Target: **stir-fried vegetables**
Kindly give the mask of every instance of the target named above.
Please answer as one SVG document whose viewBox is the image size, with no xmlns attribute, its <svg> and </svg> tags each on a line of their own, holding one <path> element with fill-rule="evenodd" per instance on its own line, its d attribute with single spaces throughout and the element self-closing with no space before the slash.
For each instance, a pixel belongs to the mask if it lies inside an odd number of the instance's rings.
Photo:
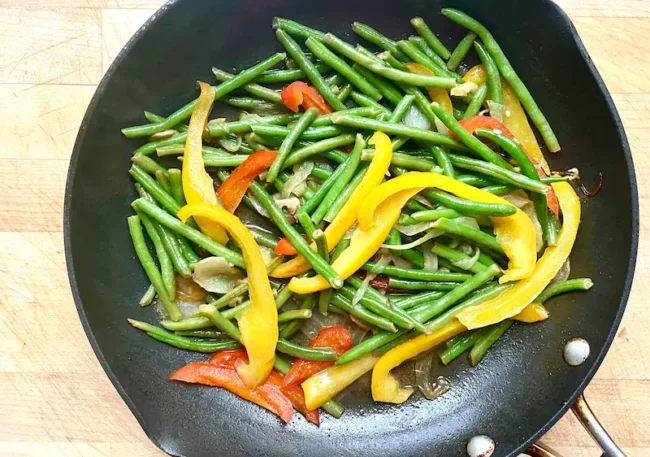
<svg viewBox="0 0 650 457">
<path fill-rule="evenodd" d="M 390 373 L 404 361 L 423 356 L 416 364 L 416 384 L 431 401 L 451 388 L 445 379 L 436 388 L 430 361 L 437 356 L 447 365 L 466 351 L 475 366 L 513 325 L 545 325 L 553 310 L 544 301 L 560 293 L 591 288 L 589 278 L 569 279 L 568 259 L 575 242 L 580 221 L 580 203 L 570 183 L 578 173 L 553 173 L 536 139 L 528 115 L 553 152 L 560 149 L 556 137 L 532 97 L 491 36 L 476 21 L 453 9 L 442 13 L 471 31 L 451 55 L 420 17 L 411 21 L 421 36 L 396 42 L 364 24 L 354 23 L 355 32 L 387 51 L 378 55 L 328 34 L 280 17 L 275 19 L 276 36 L 298 67 L 271 70 L 285 55 L 279 53 L 236 75 L 212 69 L 220 84 L 215 87 L 199 82 L 200 97 L 167 117 L 147 115 L 152 124 L 123 129 L 129 139 L 151 135 L 150 142 L 136 149 L 131 170 L 139 196 L 128 224 L 137 255 L 151 284 L 140 302 L 164 316 L 159 326 L 130 318 L 129 323 L 156 340 L 179 349 L 214 354 L 209 360 L 191 363 L 169 375 L 172 380 L 224 388 L 290 422 L 296 409 L 312 424 L 320 425 L 319 407 L 338 419 L 344 410 L 334 397 L 372 370 L 371 391 L 374 401 L 403 404 L 414 392 Z M 231 106 L 260 111 L 241 114 L 237 120 L 209 119 L 213 103 L 233 90 L 249 92 L 247 98 L 235 95 L 223 100 Z M 455 71 L 473 45 L 483 63 L 469 69 L 462 78 Z M 182 154 L 182 172 L 173 166 L 176 154 Z M 259 84 L 282 83 L 279 91 Z M 149 250 L 144 233 L 152 240 L 155 256 Z M 433 348 L 446 342 L 448 346 L 440 353 Z M 157 151 L 161 163 L 146 155 Z M 301 47 L 305 38 L 311 58 Z"/>
</svg>

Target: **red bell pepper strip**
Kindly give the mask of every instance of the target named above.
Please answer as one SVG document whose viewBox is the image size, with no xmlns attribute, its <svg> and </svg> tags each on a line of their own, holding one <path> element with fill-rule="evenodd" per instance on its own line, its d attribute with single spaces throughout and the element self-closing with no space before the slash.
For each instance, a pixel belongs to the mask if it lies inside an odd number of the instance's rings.
<svg viewBox="0 0 650 457">
<path fill-rule="evenodd" d="M 350 349 L 353 345 L 352 337 L 349 331 L 341 326 L 323 327 L 309 344 L 310 348 L 329 348 L 334 350 L 338 356 Z M 284 378 L 283 389 L 300 384 L 314 374 L 333 365 L 334 361 L 314 361 L 302 359 L 297 359 L 294 363 L 289 371 Z"/>
<path fill-rule="evenodd" d="M 276 255 L 295 255 L 298 253 L 294 246 L 290 242 L 287 237 L 283 237 L 277 244 L 274 251 Z"/>
<path fill-rule="evenodd" d="M 217 194 L 224 208 L 232 213 L 237 208 L 248 189 L 252 181 L 262 172 L 270 167 L 277 155 L 277 151 L 271 151 L 263 150 L 252 154 L 233 171 L 217 190 Z"/>
<path fill-rule="evenodd" d="M 198 362 L 189 364 L 170 375 L 169 379 L 173 380 L 224 388 L 242 398 L 252 402 L 276 414 L 285 422 L 289 422 L 293 415 L 293 407 L 291 402 L 283 392 L 274 384 L 267 382 L 253 389 L 247 387 L 239 377 L 235 368 L 229 368 L 203 362 Z"/>
<path fill-rule="evenodd" d="M 327 114 L 333 112 L 332 108 L 328 104 L 319 93 L 318 91 L 301 81 L 297 81 L 284 88 L 281 92 L 281 97 L 285 106 L 294 112 L 298 112 L 301 105 L 306 110 L 313 107 L 317 109 L 322 114 Z"/>
<path fill-rule="evenodd" d="M 499 130 L 503 135 L 511 139 L 516 139 L 514 135 L 509 131 L 505 125 L 493 117 L 485 116 L 476 116 L 459 121 L 459 124 L 472 135 L 478 128 L 483 128 L 495 130 Z M 559 215 L 559 205 L 557 197 L 554 191 L 552 190 L 546 194 L 548 208 L 552 211 L 557 219 Z M 540 178 L 548 177 L 547 175 L 534 157 L 528 152 L 521 143 L 520 145 L 535 167 Z M 450 135 L 455 136 L 451 132 Z"/>
<path fill-rule="evenodd" d="M 294 386 L 287 388 L 282 387 L 284 377 L 273 369 L 266 382 L 282 389 L 281 390 L 299 412 L 310 422 L 318 426 L 320 425 L 320 420 L 318 410 L 307 410 L 305 402 L 304 394 L 300 386 Z M 247 363 L 247 352 L 243 349 L 236 349 L 238 350 L 221 351 L 214 354 L 211 358 L 209 364 L 225 368 L 235 368 L 236 361 L 240 359 Z"/>
</svg>

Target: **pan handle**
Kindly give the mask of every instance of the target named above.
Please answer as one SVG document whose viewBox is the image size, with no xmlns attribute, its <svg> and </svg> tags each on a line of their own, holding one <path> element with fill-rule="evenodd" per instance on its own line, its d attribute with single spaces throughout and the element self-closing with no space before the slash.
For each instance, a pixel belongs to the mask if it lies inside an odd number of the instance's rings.
<svg viewBox="0 0 650 457">
<path fill-rule="evenodd" d="M 627 457 L 615 443 L 597 419 L 593 412 L 586 401 L 584 395 L 580 395 L 576 400 L 572 407 L 572 411 L 580 422 L 603 450 L 604 452 L 603 457 Z M 532 457 L 562 457 L 558 453 L 546 445 L 541 443 L 535 443 L 527 449 L 526 453 Z"/>
</svg>

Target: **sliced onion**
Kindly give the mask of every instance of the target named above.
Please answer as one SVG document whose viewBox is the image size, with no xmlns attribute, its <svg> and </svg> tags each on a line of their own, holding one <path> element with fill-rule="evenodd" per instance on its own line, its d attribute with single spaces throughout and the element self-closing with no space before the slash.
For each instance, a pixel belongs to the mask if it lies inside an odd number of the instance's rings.
<svg viewBox="0 0 650 457">
<path fill-rule="evenodd" d="M 422 204 L 425 207 L 433 209 L 434 207 L 432 203 L 423 196 L 419 194 L 412 198 Z"/>
<path fill-rule="evenodd" d="M 255 210 L 256 211 L 262 216 L 268 219 L 270 219 L 270 215 L 254 196 L 250 195 L 249 194 L 249 199 L 251 203 Z"/>
<path fill-rule="evenodd" d="M 350 240 L 354 232 L 358 227 L 358 224 L 355 222 L 352 227 L 349 228 L 346 232 L 343 237 L 344 240 Z"/>
<path fill-rule="evenodd" d="M 424 258 L 424 270 L 429 271 L 438 271 L 438 256 L 432 252 L 430 245 L 426 244 L 424 249 L 422 249 Z"/>
<path fill-rule="evenodd" d="M 532 201 L 526 196 L 522 196 L 520 192 L 514 192 L 516 193 L 511 193 L 503 195 L 502 198 L 506 200 L 518 208 L 522 208 L 528 204 Z"/>
<path fill-rule="evenodd" d="M 449 131 L 445 124 L 436 117 L 435 120 L 435 125 L 437 132 L 444 134 L 447 134 Z"/>
<path fill-rule="evenodd" d="M 393 253 L 390 253 L 390 258 L 389 262 L 393 264 L 395 266 L 401 268 L 412 268 L 413 264 L 407 260 Z"/>
<path fill-rule="evenodd" d="M 243 277 L 242 272 L 223 258 L 221 257 L 212 256 L 201 260 L 195 265 L 194 272 L 192 276 L 195 282 L 209 292 L 224 294 L 232 290 Z"/>
<path fill-rule="evenodd" d="M 264 263 L 267 267 L 278 257 L 275 253 L 274 250 L 269 248 L 265 246 L 259 245 L 259 247 Z"/>
<path fill-rule="evenodd" d="M 536 235 L 536 252 L 538 252 L 542 249 L 543 245 L 543 233 L 542 228 L 537 216 L 533 202 L 528 202 L 530 203 L 521 208 L 523 212 L 527 214 L 533 223 Z"/>
<path fill-rule="evenodd" d="M 302 197 L 305 192 L 307 189 L 307 181 L 303 181 L 296 186 L 293 191 L 293 194 L 298 197 Z"/>
<path fill-rule="evenodd" d="M 555 277 L 551 280 L 551 283 L 566 281 L 569 277 L 571 269 L 570 264 L 570 259 L 568 258 L 559 270 Z"/>
<path fill-rule="evenodd" d="M 239 117 L 240 122 L 241 121 L 252 120 L 262 123 L 263 119 L 260 115 L 252 113 L 242 112 Z"/>
<path fill-rule="evenodd" d="M 152 134 L 149 138 L 149 141 L 154 141 L 168 138 L 178 133 L 178 131 L 173 129 L 169 129 L 163 131 Z"/>
<path fill-rule="evenodd" d="M 465 216 L 463 217 L 455 218 L 454 221 L 467 225 L 477 230 L 480 230 L 478 222 L 474 218 Z"/>
<path fill-rule="evenodd" d="M 479 258 L 480 254 L 480 249 L 477 248 L 471 258 L 458 261 L 452 261 L 451 263 L 455 266 L 464 270 L 469 270 L 475 265 Z"/>
<path fill-rule="evenodd" d="M 218 142 L 226 151 L 231 152 L 237 152 L 242 144 L 242 139 L 241 135 L 230 134 L 223 136 L 218 138 Z"/>
<path fill-rule="evenodd" d="M 425 397 L 430 400 L 434 400 L 449 390 L 451 386 L 449 380 L 441 376 L 437 378 L 435 383 L 431 383 L 431 369 L 434 355 L 433 351 L 429 354 L 415 361 L 415 372 L 416 384 Z"/>
<path fill-rule="evenodd" d="M 431 221 L 427 222 L 423 222 L 413 225 L 408 225 L 408 226 L 397 224 L 395 225 L 395 229 L 401 233 L 408 236 L 412 236 L 428 230 L 434 226 L 435 221 Z"/>
<path fill-rule="evenodd" d="M 290 214 L 293 215 L 300 209 L 300 200 L 296 197 L 291 197 L 283 199 L 280 198 L 276 199 L 274 198 L 276 204 L 281 208 L 286 207 Z"/>
<path fill-rule="evenodd" d="M 297 186 L 302 183 L 306 181 L 307 177 L 311 175 L 314 165 L 313 161 L 306 161 L 301 164 L 297 167 L 294 166 L 294 174 L 290 176 L 282 187 L 281 194 L 283 198 L 288 198 Z"/>
<path fill-rule="evenodd" d="M 464 97 L 473 94 L 478 88 L 477 84 L 470 81 L 468 81 L 463 83 L 456 86 L 450 90 L 450 95 L 457 97 Z"/>
<path fill-rule="evenodd" d="M 204 303 L 208 292 L 200 286 L 191 278 L 187 278 L 177 275 L 175 279 L 176 287 L 176 299 L 180 301 L 199 303 Z"/>
<path fill-rule="evenodd" d="M 424 114 L 415 106 L 411 106 L 404 116 L 402 120 L 402 124 L 412 127 L 421 128 L 421 129 L 430 130 L 432 126 L 431 124 Z"/>
<path fill-rule="evenodd" d="M 461 243 L 457 248 L 459 251 L 468 256 L 473 254 L 474 250 L 472 246 L 466 243 Z"/>
<path fill-rule="evenodd" d="M 420 245 L 431 239 L 439 236 L 443 234 L 444 232 L 438 229 L 430 229 L 425 235 L 418 239 L 410 243 L 399 245 L 382 245 L 383 248 L 394 250 L 407 250 Z"/>
<path fill-rule="evenodd" d="M 501 122 L 502 122 L 505 114 L 505 109 L 503 105 L 490 100 L 488 100 L 487 103 L 490 116 L 496 119 Z"/>
<path fill-rule="evenodd" d="M 366 275 L 360 287 L 356 291 L 352 299 L 351 304 L 352 306 L 356 306 L 360 301 L 363 296 L 367 290 L 369 286 L 369 284 L 375 277 L 383 272 L 384 268 L 389 262 L 389 256 L 382 254 L 377 261 L 375 265 Z"/>
</svg>

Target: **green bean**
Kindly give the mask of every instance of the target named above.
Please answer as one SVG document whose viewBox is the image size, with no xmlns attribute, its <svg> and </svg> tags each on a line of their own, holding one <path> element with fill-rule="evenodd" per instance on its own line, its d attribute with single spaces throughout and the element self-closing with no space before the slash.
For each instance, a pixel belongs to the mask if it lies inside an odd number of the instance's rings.
<svg viewBox="0 0 650 457">
<path fill-rule="evenodd" d="M 357 134 L 355 140 L 355 146 L 344 163 L 340 165 L 341 171 L 333 180 L 332 184 L 327 191 L 321 202 L 312 215 L 312 220 L 316 223 L 320 223 L 331 208 L 337 197 L 341 194 L 352 179 L 360 162 L 362 152 L 365 142 L 361 135 Z"/>
<path fill-rule="evenodd" d="M 255 98 L 249 97 L 222 97 L 220 101 L 237 108 L 245 110 L 274 110 L 280 107 L 278 104 Z"/>
<path fill-rule="evenodd" d="M 457 81 L 461 78 L 454 73 L 446 69 L 443 60 L 443 65 L 439 65 L 427 57 L 420 49 L 420 48 L 411 41 L 403 40 L 398 43 L 399 49 L 410 57 L 410 59 L 430 70 L 434 75 L 442 77 L 452 78 Z"/>
<path fill-rule="evenodd" d="M 431 171 L 437 165 L 431 161 L 417 157 L 414 157 L 407 154 L 394 152 L 391 159 L 391 164 L 405 169 L 421 171 Z M 369 161 L 374 158 L 374 150 L 365 150 L 362 154 L 362 160 Z"/>
<path fill-rule="evenodd" d="M 390 118 L 389 117 L 389 122 L 396 122 L 394 123 L 400 122 L 413 103 L 415 98 L 415 95 L 404 95 L 399 102 L 396 107 L 393 111 Z"/>
<path fill-rule="evenodd" d="M 326 126 L 316 127 L 307 129 L 300 134 L 299 139 L 302 140 L 318 140 L 330 138 L 347 132 L 347 129 L 331 125 Z M 291 128 L 282 126 L 259 124 L 251 126 L 254 133 L 261 135 L 286 138 L 291 131 Z"/>
<path fill-rule="evenodd" d="M 162 148 L 173 145 L 184 144 L 186 140 L 187 136 L 187 132 L 180 132 L 175 134 L 168 138 L 163 139 L 149 142 L 141 146 L 134 151 L 134 153 L 140 153 L 146 155 L 154 153 L 157 149 Z M 149 124 L 152 125 L 157 125 L 155 124 Z"/>
<path fill-rule="evenodd" d="M 258 124 L 287 124 L 298 119 L 299 116 L 292 114 L 279 114 L 260 118 L 250 118 L 245 120 L 229 122 L 208 124 L 208 132 L 211 137 L 216 137 L 226 135 L 232 133 L 236 134 L 245 133 L 252 131 L 252 126 Z"/>
<path fill-rule="evenodd" d="M 444 365 L 447 365 L 467 350 L 471 348 L 479 339 L 482 336 L 480 332 L 468 332 L 467 331 L 468 335 L 462 334 L 463 338 L 459 340 L 452 345 L 448 347 L 438 355 Z"/>
<path fill-rule="evenodd" d="M 184 237 L 216 256 L 224 257 L 229 262 L 241 268 L 246 268 L 244 261 L 241 255 L 223 246 L 197 230 L 185 224 L 176 218 L 170 215 L 150 202 L 141 198 L 132 203 L 134 209 L 139 210 L 145 213 L 155 220 L 175 233 Z"/>
<path fill-rule="evenodd" d="M 419 75 L 387 67 L 376 60 L 360 52 L 350 45 L 341 40 L 329 32 L 323 39 L 323 42 L 341 54 L 353 61 L 373 72 L 388 79 L 416 86 L 435 87 L 451 88 L 456 85 L 456 81 L 452 78 L 435 76 Z"/>
<path fill-rule="evenodd" d="M 172 196 L 180 206 L 184 206 L 186 203 L 183 190 L 182 181 L 182 173 L 180 169 L 170 168 L 168 171 L 169 181 L 171 189 L 171 194 Z"/>
<path fill-rule="evenodd" d="M 186 318 L 177 322 L 172 321 L 168 320 L 164 320 L 160 321 L 160 325 L 167 330 L 172 331 L 182 331 L 197 330 L 212 327 L 212 325 L 209 319 L 205 317 L 201 316 Z"/>
<path fill-rule="evenodd" d="M 153 285 L 171 320 L 176 321 L 180 320 L 182 315 L 178 306 L 169 295 L 160 273 L 146 245 L 139 216 L 130 216 L 128 219 L 128 226 L 136 254 L 142 265 L 149 280 Z"/>
<path fill-rule="evenodd" d="M 192 269 L 189 264 L 186 258 L 183 254 L 178 243 L 178 238 L 165 227 L 159 224 L 157 224 L 158 233 L 171 260 L 175 271 L 183 277 L 190 277 L 192 273 Z"/>
<path fill-rule="evenodd" d="M 454 9 L 443 9 L 442 14 L 446 16 L 451 20 L 477 34 L 480 38 L 488 52 L 495 62 L 502 76 L 510 85 L 524 107 L 533 122 L 539 130 L 547 146 L 551 152 L 556 152 L 560 150 L 560 146 L 556 137 L 547 120 L 541 111 L 530 93 L 513 68 L 498 44 L 490 32 L 478 22 L 464 13 Z"/>
<path fill-rule="evenodd" d="M 381 48 L 391 52 L 397 57 L 401 59 L 406 59 L 406 56 L 398 50 L 396 43 L 368 25 L 358 22 L 353 22 L 352 27 L 353 31 L 363 38 Z"/>
<path fill-rule="evenodd" d="M 402 328 L 409 329 L 414 328 L 420 332 L 424 332 L 424 327 L 407 314 L 400 309 L 392 306 L 386 297 L 372 287 L 367 287 L 365 292 L 360 301 L 361 305 L 378 315 L 384 317 Z M 362 287 L 363 281 L 358 277 L 353 275 L 346 280 L 352 287 L 345 286 L 341 290 L 342 295 L 351 300 L 358 289 Z"/>
<path fill-rule="evenodd" d="M 284 162 L 288 156 L 294 144 L 302 133 L 303 133 L 318 115 L 319 111 L 315 108 L 311 108 L 306 111 L 291 129 L 288 135 L 284 139 L 278 151 L 278 153 L 269 170 L 266 176 L 266 182 L 273 182 L 282 168 Z"/>
<path fill-rule="evenodd" d="M 483 187 L 480 189 L 491 194 L 500 196 L 508 194 L 520 189 L 516 186 L 507 184 L 496 184 Z"/>
<path fill-rule="evenodd" d="M 446 208 L 441 209 L 427 210 L 414 212 L 411 215 L 415 222 L 425 222 L 434 221 L 444 217 L 444 218 L 453 219 L 458 217 L 462 217 L 463 215 L 455 210 Z"/>
<path fill-rule="evenodd" d="M 441 148 L 437 146 L 433 146 L 431 149 L 432 155 L 436 162 L 443 170 L 443 174 L 452 178 L 455 176 L 454 170 L 450 160 L 449 159 L 446 152 Z"/>
<path fill-rule="evenodd" d="M 393 56 L 389 50 L 384 52 L 377 55 L 383 62 L 391 67 L 403 71 L 407 71 L 405 65 Z"/>
<path fill-rule="evenodd" d="M 349 82 L 342 89 L 341 88 L 337 94 L 337 98 L 342 102 L 344 102 L 348 99 L 351 94 L 353 90 L 352 86 Z"/>
<path fill-rule="evenodd" d="M 486 268 L 486 266 L 477 261 L 469 268 L 463 268 L 458 266 L 457 264 L 462 262 L 463 263 L 469 262 L 471 257 L 455 249 L 438 242 L 437 241 L 431 251 L 438 256 L 448 260 L 460 268 L 474 273 L 478 273 Z"/>
<path fill-rule="evenodd" d="M 360 319 L 370 324 L 388 331 L 393 332 L 397 331 L 396 327 L 391 321 L 368 310 L 365 307 L 358 305 L 353 306 L 348 298 L 345 297 L 341 291 L 333 294 L 331 302 L 336 306 L 347 312 L 347 313 Z"/>
<path fill-rule="evenodd" d="M 331 204 L 323 219 L 328 222 L 332 222 L 338 214 L 362 180 L 367 170 L 367 166 L 360 166 L 356 173 L 345 188 L 339 193 Z"/>
<path fill-rule="evenodd" d="M 456 72 L 448 70 L 446 64 L 448 63 L 443 59 L 434 51 L 430 47 L 423 38 L 419 37 L 411 36 L 409 38 L 409 42 L 413 43 L 424 55 L 438 67 L 442 69 L 443 73 L 441 74 L 454 78 L 459 84 L 463 82 L 461 77 Z"/>
<path fill-rule="evenodd" d="M 300 329 L 304 323 L 301 319 L 290 323 L 280 331 L 280 337 L 286 339 L 293 337 Z M 307 294 L 304 298 L 303 302 L 300 308 L 302 310 L 307 310 L 312 311 L 315 305 L 316 298 L 315 294 Z"/>
<path fill-rule="evenodd" d="M 210 304 L 219 310 L 227 306 L 231 306 L 234 300 L 246 294 L 249 289 L 248 282 L 243 282 L 236 286 L 218 299 L 211 303 Z"/>
<path fill-rule="evenodd" d="M 314 54 L 318 58 L 336 71 L 362 92 L 373 99 L 378 100 L 382 98 L 382 94 L 377 89 L 355 70 L 342 59 L 336 55 L 327 48 L 317 39 L 311 37 L 306 40 L 306 45 Z"/>
<path fill-rule="evenodd" d="M 488 89 L 488 99 L 496 103 L 501 104 L 503 103 L 503 98 L 501 80 L 498 68 L 490 55 L 481 44 L 480 42 L 476 41 L 474 43 L 474 47 L 478 55 L 485 70 L 486 76 L 486 82 Z"/>
<path fill-rule="evenodd" d="M 246 155 L 234 155 L 225 157 L 221 156 L 204 155 L 204 167 L 234 167 L 238 166 L 246 160 L 250 156 Z"/>
<path fill-rule="evenodd" d="M 320 313 L 324 316 L 328 316 L 328 309 L 330 304 L 333 291 L 332 289 L 327 289 L 320 292 L 318 299 L 318 308 Z"/>
<path fill-rule="evenodd" d="M 423 323 L 431 319 L 445 310 L 494 277 L 498 270 L 496 267 L 493 269 L 488 269 L 471 277 L 454 289 L 431 303 L 424 302 L 424 306 L 409 311 L 410 315 L 419 322 Z M 337 365 L 348 363 L 398 338 L 406 333 L 406 329 L 395 333 L 379 332 L 360 343 L 340 356 L 336 361 Z M 483 300 L 480 301 L 475 299 L 473 304 L 480 304 Z M 427 329 L 431 331 L 427 323 Z"/>
<path fill-rule="evenodd" d="M 171 187 L 167 176 L 165 171 L 160 170 L 156 170 L 155 175 L 156 180 L 162 189 L 169 194 L 171 194 Z"/>
<path fill-rule="evenodd" d="M 155 289 L 152 284 L 150 285 L 145 293 L 142 297 L 139 302 L 139 305 L 143 307 L 150 305 L 155 297 L 156 294 Z"/>
<path fill-rule="evenodd" d="M 458 121 L 462 120 L 464 115 L 465 111 L 455 106 L 452 106 L 452 112 L 454 119 L 456 119 Z"/>
<path fill-rule="evenodd" d="M 170 213 L 176 215 L 181 208 L 174 198 L 161 187 L 154 179 L 135 164 L 130 167 L 129 172 L 134 179 L 159 203 Z"/>
<path fill-rule="evenodd" d="M 487 186 L 493 184 L 493 182 L 482 177 L 476 175 L 468 174 L 463 174 L 461 175 L 456 175 L 455 179 L 463 183 L 473 186 L 478 187 L 482 187 Z"/>
<path fill-rule="evenodd" d="M 472 366 L 476 366 L 482 359 L 490 348 L 510 327 L 514 322 L 511 320 L 506 320 L 492 326 L 486 330 L 485 334 L 482 333 L 481 337 L 475 342 L 470 353 L 470 359 Z"/>
<path fill-rule="evenodd" d="M 344 134 L 336 137 L 330 138 L 316 142 L 302 148 L 294 150 L 284 163 L 283 168 L 289 167 L 297 163 L 299 163 L 316 154 L 331 150 L 341 146 L 345 146 L 354 142 L 356 137 L 352 134 Z"/>
<path fill-rule="evenodd" d="M 529 191 L 545 194 L 550 190 L 549 186 L 539 181 L 534 180 L 513 171 L 507 170 L 491 163 L 454 154 L 448 154 L 454 166 L 479 173 L 488 176 L 504 183 L 511 184 Z"/>
<path fill-rule="evenodd" d="M 391 82 L 380 76 L 379 76 L 356 63 L 351 67 L 354 69 L 375 87 L 376 87 L 385 99 L 394 105 L 396 105 L 402 100 L 403 96 L 399 89 Z"/>
<path fill-rule="evenodd" d="M 279 17 L 275 17 L 273 20 L 272 25 L 275 30 L 280 28 L 284 30 L 288 33 L 295 36 L 302 37 L 306 38 L 313 37 L 320 39 L 324 36 L 324 33 L 315 29 L 310 28 L 292 20 L 287 19 Z"/>
<path fill-rule="evenodd" d="M 306 78 L 306 73 L 300 68 L 293 68 L 293 69 L 269 71 L 263 73 L 255 79 L 255 82 L 260 84 L 277 83 L 290 82 Z M 322 74 L 331 71 L 331 70 L 328 66 L 321 62 L 314 63 L 314 67 Z"/>
<path fill-rule="evenodd" d="M 238 341 L 242 338 L 238 327 L 220 313 L 216 306 L 210 304 L 208 305 L 202 305 L 198 308 L 201 315 L 208 318 L 212 325 L 213 325 L 230 337 Z"/>
<path fill-rule="evenodd" d="M 358 92 L 352 91 L 351 96 L 352 100 L 360 106 L 371 107 L 380 112 L 380 115 L 389 116 L 391 112 L 389 109 L 373 100 L 373 99 L 365 95 Z"/>
<path fill-rule="evenodd" d="M 158 157 L 162 157 L 172 155 L 184 155 L 184 144 L 178 144 L 172 145 L 164 146 L 155 150 Z M 210 156 L 208 155 L 227 157 L 232 155 L 232 154 L 224 150 L 207 146 L 202 146 L 202 154 Z"/>
<path fill-rule="evenodd" d="M 365 118 L 357 116 L 336 113 L 332 118 L 333 124 L 345 125 L 361 129 L 370 130 L 378 130 L 388 134 L 400 135 L 429 142 L 435 144 L 447 146 L 457 149 L 463 150 L 465 148 L 448 135 L 414 127 L 410 127 L 402 124 Z"/>
<path fill-rule="evenodd" d="M 284 59 L 285 54 L 277 53 L 272 56 L 218 85 L 214 91 L 214 98 L 215 100 L 244 85 L 265 71 L 271 68 Z M 163 121 L 155 124 L 149 124 L 125 128 L 121 132 L 128 138 L 137 138 L 154 134 L 169 129 L 184 120 L 190 117 L 196 104 L 196 100 L 194 100 L 173 113 Z M 278 92 L 276 101 L 280 103 L 281 99 Z"/>
<path fill-rule="evenodd" d="M 492 141 L 514 159 L 521 171 L 523 175 L 533 180 L 541 182 L 536 168 L 528 156 L 517 142 L 501 134 L 499 134 L 490 129 L 477 129 L 476 135 L 481 138 L 486 138 Z M 557 238 L 554 220 L 550 217 L 547 208 L 547 202 L 545 194 L 533 193 L 531 196 L 535 209 L 538 220 L 542 228 L 544 238 L 549 246 L 556 246 Z"/>
<path fill-rule="evenodd" d="M 277 309 L 281 309 L 293 295 L 293 292 L 286 286 L 280 290 L 275 299 L 276 303 L 276 307 Z"/>
<path fill-rule="evenodd" d="M 316 192 L 314 192 L 312 196 L 306 199 L 305 203 L 301 205 L 298 213 L 310 213 L 314 211 L 325 197 L 332 186 L 340 177 L 344 172 L 346 168 L 345 164 L 340 164 L 336 169 L 321 185 Z"/>
<path fill-rule="evenodd" d="M 422 290 L 445 291 L 450 290 L 457 286 L 458 284 L 454 282 L 427 282 L 405 279 L 389 278 L 388 286 L 392 288 L 407 290 Z"/>
<path fill-rule="evenodd" d="M 312 63 L 308 60 L 298 44 L 286 33 L 281 29 L 276 29 L 276 36 L 287 51 L 296 61 L 315 87 L 335 111 L 346 110 L 345 106 L 336 96 Z"/>
<path fill-rule="evenodd" d="M 278 323 L 282 323 L 297 320 L 302 320 L 311 318 L 312 314 L 312 310 L 300 310 L 296 309 L 298 310 L 294 310 L 283 312 L 278 315 Z"/>
<path fill-rule="evenodd" d="M 278 352 L 298 358 L 317 361 L 330 361 L 335 360 L 337 356 L 333 349 L 327 348 L 311 348 L 299 345 L 290 341 L 280 338 L 277 343 L 276 348 Z"/>
<path fill-rule="evenodd" d="M 176 281 L 174 269 L 172 262 L 165 248 L 165 246 L 154 224 L 146 214 L 140 212 L 138 215 L 148 235 L 151 240 L 157 255 L 160 267 L 162 281 L 170 299 L 173 300 L 176 293 Z"/>
<path fill-rule="evenodd" d="M 498 166 L 507 170 L 513 169 L 504 159 L 475 137 L 466 130 L 454 119 L 452 115 L 448 114 L 440 104 L 435 102 L 430 105 L 434 113 L 447 128 L 456 135 L 461 142 L 483 159 Z"/>
<path fill-rule="evenodd" d="M 452 71 L 455 71 L 466 56 L 471 48 L 477 36 L 474 32 L 469 32 L 459 43 L 452 53 L 447 64 L 447 68 Z"/>
<path fill-rule="evenodd" d="M 512 205 L 508 204 L 494 204 L 477 202 L 460 198 L 439 190 L 432 189 L 428 189 L 421 192 L 424 197 L 443 205 L 448 208 L 467 214 L 493 216 L 498 216 L 500 217 L 514 215 L 517 209 Z M 393 169 L 398 176 L 404 174 L 405 170 L 398 168 Z"/>
<path fill-rule="evenodd" d="M 252 233 L 253 237 L 258 244 L 266 247 L 274 250 L 276 246 L 279 241 L 279 238 L 272 234 L 265 231 L 260 230 L 254 227 L 247 226 L 248 230 Z"/>
<path fill-rule="evenodd" d="M 313 232 L 312 237 L 317 246 L 317 250 L 319 254 L 326 262 L 330 262 L 329 254 L 329 250 L 326 236 L 323 230 L 318 229 Z"/>
<path fill-rule="evenodd" d="M 572 279 L 554 283 L 546 287 L 546 288 L 534 301 L 534 303 L 543 304 L 549 299 L 559 294 L 580 290 L 585 291 L 590 289 L 593 285 L 593 281 L 588 278 L 580 278 L 576 279 Z"/>
<path fill-rule="evenodd" d="M 196 253 L 192 247 L 187 239 L 182 236 L 178 235 L 177 234 L 176 239 L 182 254 L 189 264 L 192 269 L 197 262 L 200 261 L 200 257 Z"/>
<path fill-rule="evenodd" d="M 132 162 L 138 166 L 143 170 L 151 175 L 155 175 L 157 171 L 167 174 L 167 170 L 156 162 L 155 160 L 147 156 L 140 153 L 136 153 L 131 158 Z"/>
<path fill-rule="evenodd" d="M 343 282 L 336 271 L 316 253 L 311 249 L 307 243 L 285 218 L 284 214 L 264 188 L 258 182 L 252 182 L 250 188 L 253 194 L 269 214 L 271 219 L 289 240 L 299 253 L 311 264 L 315 271 L 328 281 L 331 286 L 336 289 L 342 287 Z"/>
<path fill-rule="evenodd" d="M 314 241 L 313 237 L 315 232 L 317 228 L 311 219 L 308 213 L 302 213 L 297 214 L 296 218 L 302 227 L 306 235 L 312 242 Z M 324 260 L 329 263 L 329 260 L 323 257 Z M 319 254 L 320 256 L 320 251 Z"/>
<path fill-rule="evenodd" d="M 202 329 L 198 330 L 194 330 L 178 331 L 174 332 L 176 335 L 181 336 L 198 338 L 207 339 L 222 339 L 226 338 L 225 333 L 217 330 Z"/>
<path fill-rule="evenodd" d="M 210 341 L 199 341 L 171 333 L 165 330 L 147 323 L 138 321 L 132 319 L 128 319 L 129 323 L 134 327 L 145 332 L 151 337 L 159 341 L 177 348 L 198 352 L 210 353 L 225 350 L 234 349 L 242 346 L 238 343 L 232 340 Z"/>
<path fill-rule="evenodd" d="M 456 220 L 452 219 L 440 218 L 434 224 L 435 227 L 449 234 L 452 234 L 473 242 L 480 246 L 484 246 L 495 252 L 502 254 L 504 253 L 502 248 L 495 237 Z"/>
<path fill-rule="evenodd" d="M 450 58 L 450 52 L 445 46 L 433 33 L 427 25 L 423 18 L 419 17 L 416 17 L 411 20 L 411 23 L 415 29 L 422 37 L 433 50 L 441 57 L 446 60 Z"/>
<path fill-rule="evenodd" d="M 464 120 L 475 116 L 478 114 L 486 100 L 488 92 L 488 87 L 486 83 L 482 83 L 474 93 L 471 98 L 470 102 L 462 118 Z"/>
<path fill-rule="evenodd" d="M 250 82 L 241 86 L 242 89 L 259 98 L 275 104 L 282 104 L 280 92 L 251 82 Z M 220 69 L 212 67 L 212 72 L 216 79 L 223 84 L 227 83 L 242 74 L 241 73 L 236 76 Z"/>
<path fill-rule="evenodd" d="M 330 263 L 333 263 L 348 246 L 349 248 L 350 240 L 348 239 L 342 239 L 336 246 L 332 251 L 330 254 Z"/>
<path fill-rule="evenodd" d="M 145 118 L 151 123 L 157 123 L 161 122 L 165 120 L 165 117 L 146 111 L 144 111 Z M 184 123 L 183 123 L 176 125 L 172 127 L 179 132 L 186 132 L 188 129 L 188 125 Z"/>
</svg>

